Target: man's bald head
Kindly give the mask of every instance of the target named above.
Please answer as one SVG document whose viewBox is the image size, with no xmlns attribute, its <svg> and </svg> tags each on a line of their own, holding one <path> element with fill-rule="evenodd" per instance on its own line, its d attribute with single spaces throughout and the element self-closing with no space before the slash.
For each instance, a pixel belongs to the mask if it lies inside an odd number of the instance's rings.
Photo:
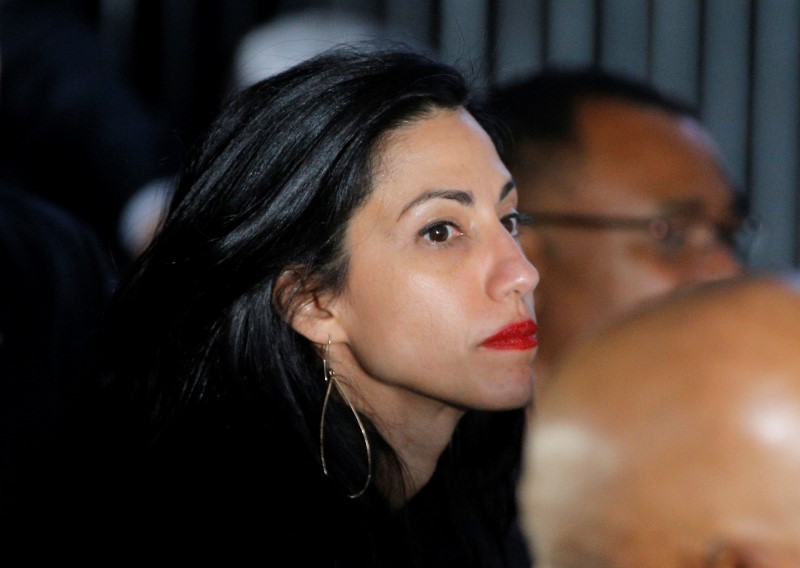
<svg viewBox="0 0 800 568">
<path fill-rule="evenodd" d="M 800 566 L 800 293 L 778 279 L 749 277 L 705 286 L 643 308 L 580 345 L 568 355 L 537 404 L 526 448 L 526 467 L 520 488 L 523 523 L 532 541 L 536 558 L 544 568 L 723 566 Z"/>
</svg>

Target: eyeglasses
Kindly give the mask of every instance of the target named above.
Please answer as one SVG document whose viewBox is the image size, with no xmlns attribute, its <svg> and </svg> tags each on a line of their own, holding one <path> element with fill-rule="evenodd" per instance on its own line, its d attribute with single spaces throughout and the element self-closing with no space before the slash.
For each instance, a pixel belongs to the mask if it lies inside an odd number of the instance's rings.
<svg viewBox="0 0 800 568">
<path fill-rule="evenodd" d="M 696 212 L 692 213 L 679 212 L 643 217 L 614 216 L 545 212 L 525 212 L 520 223 L 529 226 L 558 226 L 592 230 L 626 230 L 647 232 L 665 257 L 676 260 L 688 254 L 720 245 L 725 246 L 737 254 L 741 260 L 747 260 L 750 249 L 761 229 L 761 222 L 753 217 L 733 217 L 729 220 L 723 221 L 715 220 Z"/>
</svg>

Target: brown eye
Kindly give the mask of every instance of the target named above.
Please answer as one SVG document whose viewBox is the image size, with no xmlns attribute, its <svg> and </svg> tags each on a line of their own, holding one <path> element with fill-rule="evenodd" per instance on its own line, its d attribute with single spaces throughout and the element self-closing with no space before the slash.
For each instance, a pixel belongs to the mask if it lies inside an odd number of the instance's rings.
<svg viewBox="0 0 800 568">
<path fill-rule="evenodd" d="M 428 241 L 435 243 L 444 243 L 446 242 L 456 235 L 457 228 L 453 224 L 445 222 L 440 222 L 428 227 L 421 232 L 421 236 Z"/>
<path fill-rule="evenodd" d="M 510 234 L 515 237 L 519 234 L 520 215 L 517 213 L 513 213 L 501 218 L 501 222 Z"/>
<path fill-rule="evenodd" d="M 652 221 L 649 228 L 650 233 L 657 241 L 663 253 L 670 257 L 679 254 L 686 248 L 688 241 L 688 224 L 686 220 L 660 218 Z"/>
</svg>

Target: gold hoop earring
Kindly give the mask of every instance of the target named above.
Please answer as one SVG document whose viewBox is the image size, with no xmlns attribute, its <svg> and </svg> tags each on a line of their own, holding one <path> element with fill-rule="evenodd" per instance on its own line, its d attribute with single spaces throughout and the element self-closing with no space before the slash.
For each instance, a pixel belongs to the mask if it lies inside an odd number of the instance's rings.
<svg viewBox="0 0 800 568">
<path fill-rule="evenodd" d="M 365 428 L 356 410 L 352 404 L 349 398 L 339 384 L 336 375 L 333 370 L 328 367 L 328 363 L 326 357 L 327 353 L 327 349 L 330 345 L 330 339 L 323 351 L 323 365 L 324 381 L 328 384 L 324 398 L 320 422 L 320 454 L 323 473 L 329 477 L 325 455 L 324 433 L 325 427 L 325 419 L 329 401 L 332 390 L 335 387 L 348 406 L 354 416 L 364 441 L 367 461 L 367 476 L 364 485 L 359 491 L 346 495 L 350 498 L 357 498 L 363 495 L 369 487 L 372 477 L 372 459 L 371 448 Z"/>
</svg>

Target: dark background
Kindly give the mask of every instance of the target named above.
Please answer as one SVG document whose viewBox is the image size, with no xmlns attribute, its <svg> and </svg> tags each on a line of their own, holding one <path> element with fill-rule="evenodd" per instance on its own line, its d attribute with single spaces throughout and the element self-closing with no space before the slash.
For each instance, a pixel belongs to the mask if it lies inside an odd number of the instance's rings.
<svg viewBox="0 0 800 568">
<path fill-rule="evenodd" d="M 642 79 L 697 106 L 706 125 L 718 141 L 728 169 L 766 229 L 752 262 L 754 268 L 779 269 L 800 266 L 800 202 L 798 198 L 798 154 L 800 149 L 800 0 L 341 0 L 337 1 L 255 0 L 21 0 L 30 4 L 50 4 L 78 15 L 98 35 L 102 59 L 123 78 L 150 113 L 170 126 L 174 140 L 186 147 L 205 126 L 230 88 L 231 66 L 234 49 L 246 32 L 293 10 L 320 6 L 366 15 L 411 41 L 426 45 L 463 68 L 468 68 L 480 83 L 501 82 L 547 65 L 595 64 Z"/>
</svg>

